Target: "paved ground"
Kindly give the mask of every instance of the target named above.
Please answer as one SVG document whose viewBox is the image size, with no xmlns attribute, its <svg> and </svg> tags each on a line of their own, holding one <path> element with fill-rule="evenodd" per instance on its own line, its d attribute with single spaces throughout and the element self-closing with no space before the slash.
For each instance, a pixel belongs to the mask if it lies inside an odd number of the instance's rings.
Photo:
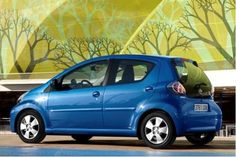
<svg viewBox="0 0 236 157">
<path fill-rule="evenodd" d="M 216 137 L 214 141 L 209 144 L 205 146 L 194 146 L 186 141 L 185 138 L 178 138 L 171 148 L 167 149 L 155 150 L 148 147 L 141 141 L 139 141 L 135 138 L 113 137 L 95 137 L 91 139 L 89 143 L 85 144 L 79 144 L 74 141 L 71 137 L 67 136 L 47 136 L 41 144 L 25 144 L 19 139 L 17 135 L 13 134 L 5 134 L 1 133 L 0 136 L 0 155 L 20 155 L 22 156 L 31 155 L 35 156 L 40 155 L 48 156 L 47 155 L 92 155 L 98 156 L 101 155 L 118 156 L 122 155 L 125 156 L 129 155 L 140 156 L 235 156 L 235 137 L 231 137 L 225 138 Z"/>
</svg>

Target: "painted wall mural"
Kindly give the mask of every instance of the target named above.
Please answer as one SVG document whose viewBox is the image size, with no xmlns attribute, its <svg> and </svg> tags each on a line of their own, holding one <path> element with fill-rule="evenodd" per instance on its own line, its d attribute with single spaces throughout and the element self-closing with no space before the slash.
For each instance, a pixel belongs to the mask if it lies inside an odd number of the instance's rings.
<svg viewBox="0 0 236 157">
<path fill-rule="evenodd" d="M 47 78 L 51 77 L 60 71 L 81 61 L 98 56 L 114 54 L 139 54 L 179 56 L 196 60 L 204 70 L 211 70 L 230 69 L 235 68 L 235 14 L 236 6 L 234 0 L 148 0 L 135 0 L 127 2 L 126 0 L 29 0 L 2 0 L 0 3 L 0 79 L 24 79 Z"/>
</svg>

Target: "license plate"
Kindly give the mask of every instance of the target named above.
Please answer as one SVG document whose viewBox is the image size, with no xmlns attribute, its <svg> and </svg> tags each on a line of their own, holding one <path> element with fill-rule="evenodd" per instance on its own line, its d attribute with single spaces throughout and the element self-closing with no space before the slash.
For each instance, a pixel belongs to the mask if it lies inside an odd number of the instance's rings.
<svg viewBox="0 0 236 157">
<path fill-rule="evenodd" d="M 208 111 L 208 104 L 195 104 L 194 107 L 194 111 L 197 111 L 204 112 Z"/>
</svg>

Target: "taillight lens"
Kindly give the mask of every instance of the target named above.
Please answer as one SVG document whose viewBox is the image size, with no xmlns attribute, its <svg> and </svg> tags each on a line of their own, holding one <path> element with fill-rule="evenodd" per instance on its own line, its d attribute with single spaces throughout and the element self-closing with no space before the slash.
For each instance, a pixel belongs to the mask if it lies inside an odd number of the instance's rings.
<svg viewBox="0 0 236 157">
<path fill-rule="evenodd" d="M 186 91 L 183 85 L 179 82 L 173 82 L 169 84 L 168 87 L 170 89 L 177 94 L 184 95 L 186 94 Z"/>
</svg>

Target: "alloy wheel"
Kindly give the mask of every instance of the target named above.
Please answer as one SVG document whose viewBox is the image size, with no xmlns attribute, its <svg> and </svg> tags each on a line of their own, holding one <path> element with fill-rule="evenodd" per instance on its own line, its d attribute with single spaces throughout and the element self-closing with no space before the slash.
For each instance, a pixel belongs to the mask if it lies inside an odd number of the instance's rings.
<svg viewBox="0 0 236 157">
<path fill-rule="evenodd" d="M 160 144 L 162 143 L 167 139 L 169 130 L 168 126 L 166 122 L 163 118 L 159 117 L 154 117 L 147 121 L 147 122 L 145 126 L 145 135 L 146 137 L 151 143 L 156 144 Z"/>
<path fill-rule="evenodd" d="M 23 136 L 27 139 L 32 139 L 36 137 L 39 132 L 39 123 L 37 119 L 32 115 L 26 115 L 26 116 L 22 118 L 20 125 L 20 131 Z"/>
</svg>

